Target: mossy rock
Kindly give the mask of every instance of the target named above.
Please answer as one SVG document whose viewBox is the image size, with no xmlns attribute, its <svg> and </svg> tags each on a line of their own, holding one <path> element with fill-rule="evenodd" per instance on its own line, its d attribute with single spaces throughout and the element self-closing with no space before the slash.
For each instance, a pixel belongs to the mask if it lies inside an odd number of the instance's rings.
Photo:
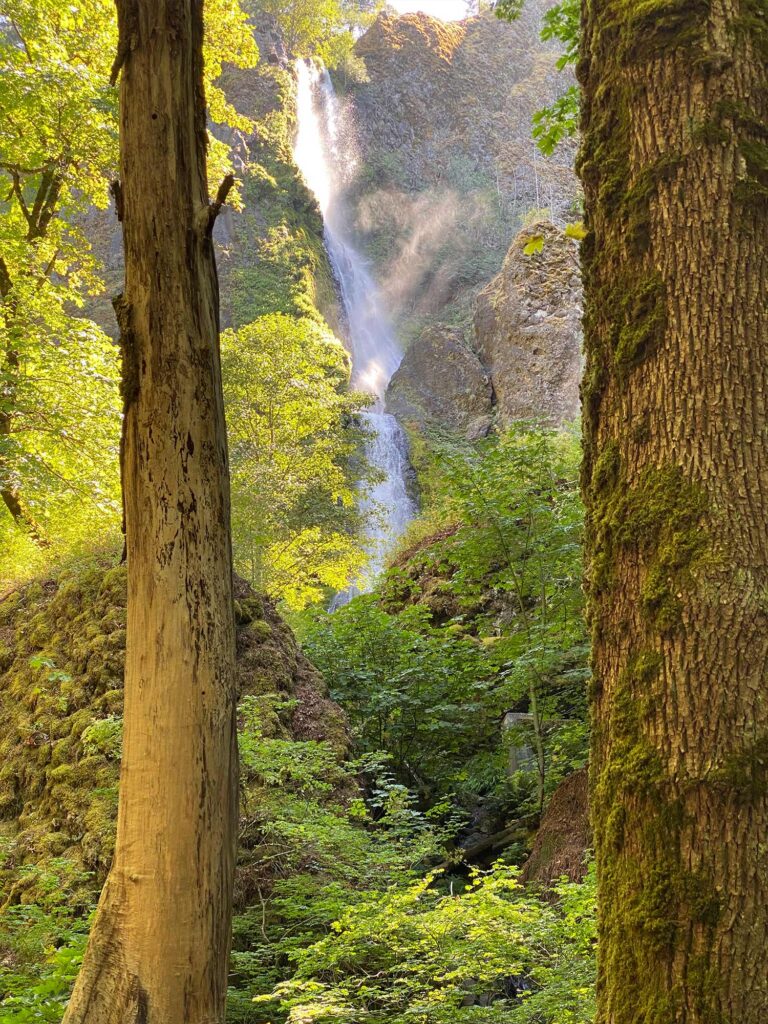
<svg viewBox="0 0 768 1024">
<path fill-rule="evenodd" d="M 126 637 L 126 572 L 124 567 L 97 561 L 83 568 L 63 570 L 52 578 L 29 584 L 0 601 L 0 828 L 5 838 L 0 847 L 0 907 L 11 901 L 43 899 L 40 887 L 47 868 L 65 857 L 87 895 L 91 899 L 106 876 L 113 852 L 119 777 L 119 742 L 102 746 L 87 738 L 122 716 L 124 656 Z M 281 737 L 330 741 L 343 758 L 349 743 L 343 713 L 328 697 L 323 678 L 302 654 L 292 633 L 268 599 L 254 593 L 242 580 L 236 580 L 237 664 L 240 694 L 288 696 L 288 707 L 265 727 Z"/>
</svg>

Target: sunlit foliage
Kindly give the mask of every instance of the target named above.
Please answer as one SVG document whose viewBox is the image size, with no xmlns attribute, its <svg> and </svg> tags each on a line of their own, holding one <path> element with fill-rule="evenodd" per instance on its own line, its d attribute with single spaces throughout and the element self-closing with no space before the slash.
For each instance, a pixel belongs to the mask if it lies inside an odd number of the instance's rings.
<svg viewBox="0 0 768 1024">
<path fill-rule="evenodd" d="M 119 360 L 115 346 L 96 325 L 78 316 L 78 308 L 104 288 L 81 221 L 89 209 L 106 209 L 117 166 L 117 90 L 109 83 L 116 47 L 115 7 L 109 0 L 84 0 L 68 5 L 46 0 L 7 0 L 0 25 L 0 498 L 0 580 L 32 568 L 45 559 L 41 548 L 69 549 L 74 538 L 114 531 L 119 521 L 118 442 L 120 425 Z M 207 5 L 207 85 L 211 117 L 245 129 L 249 122 L 235 112 L 214 83 L 224 60 L 247 67 L 259 57 L 252 32 L 235 0 L 215 0 Z M 227 169 L 226 148 L 219 142 L 212 147 L 212 178 Z"/>
<path fill-rule="evenodd" d="M 278 1001 L 290 1024 L 372 1021 L 393 1024 L 588 1024 L 594 1020 L 595 943 L 594 874 L 582 884 L 564 883 L 557 887 L 555 899 L 543 900 L 518 883 L 515 870 L 498 864 L 492 871 L 473 873 L 464 891 L 449 891 L 433 876 L 353 906 L 333 925 L 332 935 L 295 954 L 296 976 L 278 987 L 269 1002 Z"/>
<path fill-rule="evenodd" d="M 300 608 L 332 589 L 341 589 L 361 570 L 363 557 L 357 536 L 358 518 L 355 483 L 363 467 L 358 455 L 362 432 L 355 425 L 355 415 L 369 400 L 348 391 L 349 361 L 346 352 L 328 328 L 311 319 L 275 314 L 262 317 L 236 332 L 226 331 L 222 339 L 224 383 L 230 443 L 233 502 L 233 537 L 236 567 L 257 588 L 283 600 L 292 608 Z"/>
<path fill-rule="evenodd" d="M 351 49 L 354 42 L 354 31 L 368 24 L 382 3 L 365 0 L 248 0 L 251 9 L 270 15 L 278 23 L 287 51 L 295 58 L 319 57 L 330 69 L 342 65 L 351 58 Z"/>
<path fill-rule="evenodd" d="M 401 780 L 427 800 L 452 792 L 470 805 L 481 795 L 516 804 L 519 813 L 539 807 L 561 779 L 584 761 L 587 738 L 585 696 L 588 648 L 582 613 L 582 512 L 578 489 L 579 445 L 573 434 L 515 427 L 481 446 L 442 445 L 436 449 L 437 507 L 427 512 L 427 537 L 419 537 L 423 527 L 416 522 L 410 546 L 371 596 L 359 597 L 332 615 L 317 612 L 305 627 L 304 646 L 330 682 L 333 695 L 347 709 L 360 749 L 386 749 Z M 525 771 L 511 778 L 500 724 L 507 711 L 523 714 L 524 736 L 508 736 L 508 741 L 533 748 L 533 756 Z"/>
</svg>

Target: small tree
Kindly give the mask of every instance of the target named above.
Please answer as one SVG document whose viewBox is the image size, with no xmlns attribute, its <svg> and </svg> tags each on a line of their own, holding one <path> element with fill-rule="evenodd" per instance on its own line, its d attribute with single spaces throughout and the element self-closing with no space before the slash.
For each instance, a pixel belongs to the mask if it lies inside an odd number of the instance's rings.
<svg viewBox="0 0 768 1024">
<path fill-rule="evenodd" d="M 222 337 L 226 404 L 232 460 L 233 534 L 237 569 L 257 588 L 299 609 L 312 600 L 321 600 L 327 589 L 343 590 L 363 569 L 364 555 L 359 538 L 359 514 L 355 485 L 365 466 L 359 453 L 364 435 L 355 425 L 355 414 L 370 401 L 366 396 L 348 392 L 349 360 L 342 346 L 326 326 L 310 319 L 273 314 Z"/>
</svg>

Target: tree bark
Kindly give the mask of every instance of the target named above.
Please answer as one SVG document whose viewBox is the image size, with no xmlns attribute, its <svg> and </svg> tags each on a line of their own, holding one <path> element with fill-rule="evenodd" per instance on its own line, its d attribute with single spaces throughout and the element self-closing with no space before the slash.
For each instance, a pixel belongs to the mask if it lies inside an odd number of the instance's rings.
<svg viewBox="0 0 768 1024">
<path fill-rule="evenodd" d="M 202 71 L 202 0 L 118 0 L 121 82 L 121 162 L 126 275 L 124 295 L 116 302 L 122 332 L 125 414 L 122 452 L 128 571 L 128 612 L 123 761 L 114 864 L 101 898 L 82 969 L 65 1017 L 66 1024 L 212 1024 L 223 1020 L 230 935 L 237 804 L 234 643 L 227 456 L 218 346 L 218 293 L 211 232 L 220 203 L 209 205 L 205 169 L 206 134 Z"/>
<path fill-rule="evenodd" d="M 589 600 L 594 649 L 591 790 L 600 890 L 599 1024 L 761 1024 L 768 1016 L 768 448 L 768 14 L 765 0 L 583 0 L 583 47 L 579 73 L 585 97 L 580 171 L 585 190 L 588 235 L 584 243 L 586 370 L 583 387 Z"/>
<path fill-rule="evenodd" d="M 18 527 L 27 531 L 32 540 L 42 547 L 47 547 L 49 543 L 23 501 L 18 487 L 14 481 L 13 467 L 6 454 L 2 452 L 3 438 L 10 439 L 13 432 L 14 421 L 13 410 L 16 403 L 17 380 L 20 369 L 18 352 L 10 345 L 3 354 L 5 378 L 2 382 L 3 396 L 6 411 L 0 411 L 0 498 Z M 3 326 L 8 334 L 12 333 L 8 329 L 14 322 L 16 306 L 13 296 L 13 284 L 6 264 L 0 255 L 0 304 L 3 308 L 2 313 Z"/>
</svg>

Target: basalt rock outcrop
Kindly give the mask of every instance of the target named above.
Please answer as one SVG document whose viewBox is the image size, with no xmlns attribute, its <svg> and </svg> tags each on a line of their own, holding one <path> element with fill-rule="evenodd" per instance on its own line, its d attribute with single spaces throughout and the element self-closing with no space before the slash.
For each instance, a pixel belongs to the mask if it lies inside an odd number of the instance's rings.
<svg viewBox="0 0 768 1024">
<path fill-rule="evenodd" d="M 588 769 L 584 767 L 567 776 L 553 794 L 542 819 L 531 852 L 522 869 L 521 876 L 522 881 L 551 885 L 564 876 L 573 881 L 581 881 L 586 873 L 588 851 L 592 845 L 588 800 Z"/>
<path fill-rule="evenodd" d="M 400 367 L 391 380 L 387 394 L 387 409 L 405 423 L 441 426 L 453 431 L 466 431 L 484 421 L 490 426 L 493 404 L 493 390 L 489 374 L 474 351 L 468 346 L 462 329 L 436 325 L 426 329 L 406 352 Z"/>
<path fill-rule="evenodd" d="M 579 409 L 579 381 L 581 369 L 581 304 L 582 292 L 577 242 L 550 223 L 537 223 L 523 230 L 513 242 L 501 271 L 477 296 L 474 320 L 475 345 L 493 381 L 500 425 L 506 425 L 515 420 L 528 420 L 556 424 L 575 418 Z"/>
</svg>

